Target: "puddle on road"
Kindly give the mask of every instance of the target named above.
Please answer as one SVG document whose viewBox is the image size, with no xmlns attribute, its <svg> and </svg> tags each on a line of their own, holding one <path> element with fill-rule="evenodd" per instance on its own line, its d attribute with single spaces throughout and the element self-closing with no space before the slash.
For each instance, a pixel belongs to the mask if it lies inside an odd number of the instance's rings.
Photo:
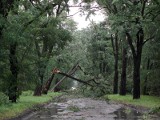
<svg viewBox="0 0 160 120">
<path fill-rule="evenodd" d="M 63 111 L 63 109 L 59 109 L 59 107 L 55 104 L 53 104 L 51 105 L 50 106 L 43 109 L 38 112 L 36 112 L 38 113 L 34 115 L 29 118 L 26 119 L 25 117 L 23 120 L 53 120 L 53 117 L 51 116 L 56 116 L 59 114 L 57 113 Z"/>
<path fill-rule="evenodd" d="M 88 116 L 82 116 L 88 113 L 83 113 L 83 110 L 81 111 L 82 113 L 79 114 L 77 111 L 75 114 L 75 112 L 67 108 L 71 106 L 67 103 L 50 103 L 41 110 L 32 115 L 31 115 L 19 120 L 54 120 L 52 119 L 57 120 L 77 120 L 74 118 L 79 118 L 90 119 L 97 120 L 95 115 L 93 118 L 92 115 L 93 114 L 86 115 Z M 109 118 L 113 120 L 142 120 L 144 118 L 144 114 L 143 114 L 139 112 L 134 109 L 126 107 L 121 107 L 121 108 L 112 113 L 107 113 L 103 116 L 101 116 L 99 120 L 103 120 Z M 152 119 L 147 119 L 150 120 L 158 120 L 157 118 L 153 119 L 153 116 Z M 99 115 L 100 116 L 98 113 L 97 116 Z M 75 109 L 74 106 L 73 108 Z M 146 117 L 148 117 L 147 115 Z"/>
<path fill-rule="evenodd" d="M 64 109 L 66 109 L 66 107 L 62 105 L 52 104 L 54 105 L 51 105 L 48 107 L 38 112 L 37 114 L 33 116 L 29 119 L 26 120 L 53 120 L 53 119 L 58 117 L 58 115 L 59 115 L 65 111 L 68 112 Z M 116 120 L 140 120 L 141 117 L 141 120 L 143 115 L 135 110 L 127 108 L 121 108 L 119 109 L 113 113 L 110 114 L 114 114 L 116 117 L 113 118 Z"/>
<path fill-rule="evenodd" d="M 116 115 L 117 116 L 113 118 L 116 120 L 138 120 L 142 119 L 143 116 L 144 115 L 139 112 L 133 109 L 127 108 L 121 108 L 119 109 L 113 113 L 111 113 Z"/>
</svg>

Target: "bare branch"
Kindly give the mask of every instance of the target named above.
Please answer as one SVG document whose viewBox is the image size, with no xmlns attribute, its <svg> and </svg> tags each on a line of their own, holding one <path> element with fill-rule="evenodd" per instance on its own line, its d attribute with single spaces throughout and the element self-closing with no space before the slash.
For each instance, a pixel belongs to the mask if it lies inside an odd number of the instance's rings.
<svg viewBox="0 0 160 120">
<path fill-rule="evenodd" d="M 143 42 L 143 45 L 147 42 L 155 37 L 156 36 L 153 36 L 147 39 Z"/>
</svg>

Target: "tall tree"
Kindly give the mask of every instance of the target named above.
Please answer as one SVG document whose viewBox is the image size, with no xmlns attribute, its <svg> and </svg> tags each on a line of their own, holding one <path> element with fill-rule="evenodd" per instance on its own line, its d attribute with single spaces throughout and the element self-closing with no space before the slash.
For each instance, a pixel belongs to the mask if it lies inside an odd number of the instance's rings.
<svg viewBox="0 0 160 120">
<path fill-rule="evenodd" d="M 148 28 L 150 25 L 154 25 L 153 18 L 152 18 L 155 11 L 153 9 L 154 4 L 155 6 L 155 1 L 151 1 L 141 0 L 139 1 L 121 1 L 117 2 L 117 4 L 121 4 L 124 6 L 122 10 L 123 10 L 123 14 L 122 12 L 118 15 L 116 16 L 118 17 L 122 20 L 120 22 L 119 20 L 119 25 L 122 25 L 124 29 L 125 35 L 126 33 L 128 43 L 130 48 L 132 52 L 133 60 L 133 99 L 139 99 L 140 97 L 140 70 L 142 54 L 142 50 L 145 43 L 150 40 L 154 38 L 155 34 L 156 33 L 151 34 L 147 34 Z M 151 21 L 153 22 L 148 22 Z M 152 13 L 153 11 L 153 15 Z"/>
<path fill-rule="evenodd" d="M 120 87 L 120 89 L 119 94 L 122 95 L 126 95 L 126 81 L 127 77 L 126 73 L 127 67 L 127 44 L 124 45 L 122 45 L 122 66 L 121 70 L 122 68 L 121 73 Z"/>
<path fill-rule="evenodd" d="M 11 43 L 10 46 L 9 50 L 10 52 L 9 60 L 10 62 L 10 69 L 12 77 L 10 86 L 8 94 L 9 98 L 12 102 L 16 102 L 17 96 L 17 81 L 18 69 L 17 62 L 16 51 L 17 43 Z M 0 13 L 1 17 L 2 17 L 7 20 L 8 13 L 11 12 L 9 11 L 14 9 L 14 3 L 19 0 L 1 0 L 0 3 Z M 2 32 L 4 28 L 4 25 L 0 25 L 0 42 L 3 43 L 3 41 L 2 38 L 3 40 Z"/>
<path fill-rule="evenodd" d="M 112 49 L 113 47 L 114 61 L 115 61 L 114 66 L 114 74 L 113 89 L 113 94 L 117 94 L 118 92 L 118 51 L 119 53 L 118 48 L 118 34 L 117 32 L 114 36 L 116 37 L 113 37 L 113 35 L 111 35 Z"/>
</svg>

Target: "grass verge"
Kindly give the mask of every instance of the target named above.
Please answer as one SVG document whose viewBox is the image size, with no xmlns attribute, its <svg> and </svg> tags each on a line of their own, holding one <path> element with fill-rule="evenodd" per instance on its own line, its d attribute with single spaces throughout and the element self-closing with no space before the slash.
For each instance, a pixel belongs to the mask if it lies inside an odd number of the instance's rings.
<svg viewBox="0 0 160 120">
<path fill-rule="evenodd" d="M 50 92 L 46 95 L 39 96 L 27 95 L 28 96 L 21 95 L 17 103 L 12 103 L 5 105 L 1 105 L 0 108 L 0 120 L 7 119 L 18 116 L 19 115 L 25 111 L 29 109 L 33 109 L 34 106 L 46 103 L 53 99 L 55 97 L 61 95 L 61 93 L 58 93 Z"/>
<path fill-rule="evenodd" d="M 147 96 L 141 95 L 141 98 L 139 99 L 133 99 L 131 95 L 122 96 L 118 95 L 105 95 L 104 98 L 107 99 L 117 102 L 125 104 L 128 104 L 136 106 L 150 108 L 148 109 L 160 108 L 160 97 L 151 96 Z"/>
</svg>

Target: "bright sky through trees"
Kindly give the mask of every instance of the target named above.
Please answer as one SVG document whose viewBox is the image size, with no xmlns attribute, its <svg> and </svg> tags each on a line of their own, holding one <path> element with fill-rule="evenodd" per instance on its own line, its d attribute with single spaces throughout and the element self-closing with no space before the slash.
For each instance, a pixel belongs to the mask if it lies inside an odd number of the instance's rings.
<svg viewBox="0 0 160 120">
<path fill-rule="evenodd" d="M 80 2 L 81 4 L 80 0 L 79 1 L 75 6 L 73 2 L 70 2 L 70 5 L 74 7 L 70 7 L 70 10 L 69 15 L 71 15 L 71 19 L 72 17 L 74 21 L 77 22 L 77 28 L 79 29 L 86 28 L 91 22 L 92 21 L 96 22 L 97 23 L 102 21 L 105 19 L 105 15 L 104 17 L 103 12 L 102 10 L 98 10 L 98 8 L 96 8 L 98 5 L 96 3 L 92 4 L 94 9 L 96 10 L 95 13 L 95 15 L 91 14 L 89 18 L 90 19 L 86 19 L 88 12 L 82 13 L 81 10 L 82 7 L 80 7 Z M 81 6 L 83 6 L 82 3 Z"/>
</svg>

